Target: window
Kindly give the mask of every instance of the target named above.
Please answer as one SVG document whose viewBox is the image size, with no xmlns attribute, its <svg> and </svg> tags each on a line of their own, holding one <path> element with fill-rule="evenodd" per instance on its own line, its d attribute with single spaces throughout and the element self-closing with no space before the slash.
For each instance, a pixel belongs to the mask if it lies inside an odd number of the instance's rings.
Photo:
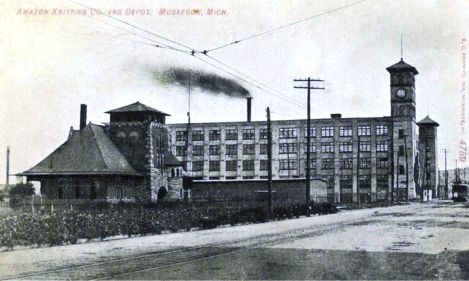
<svg viewBox="0 0 469 281">
<path fill-rule="evenodd" d="M 388 158 L 378 158 L 377 161 L 377 168 L 388 168 L 389 166 L 388 162 Z"/>
<path fill-rule="evenodd" d="M 404 156 L 405 150 L 404 151 L 404 147 L 402 144 L 400 147 L 399 145 L 398 154 L 400 156 Z"/>
<path fill-rule="evenodd" d="M 176 131 L 176 141 L 186 141 L 187 139 L 187 131 Z"/>
<path fill-rule="evenodd" d="M 194 130 L 192 133 L 192 141 L 203 141 L 204 139 L 204 134 L 202 130 Z"/>
<path fill-rule="evenodd" d="M 368 175 L 359 175 L 359 188 L 362 189 L 371 188 L 371 177 Z"/>
<path fill-rule="evenodd" d="M 204 154 L 204 146 L 202 145 L 194 145 L 193 148 L 193 156 L 203 156 Z"/>
<path fill-rule="evenodd" d="M 399 167 L 399 174 L 405 174 L 405 166 L 402 164 L 400 164 Z"/>
<path fill-rule="evenodd" d="M 310 159 L 310 169 L 316 169 L 317 165 L 317 160 L 315 159 Z M 305 167 L 307 166 L 306 163 L 306 159 L 305 162 Z"/>
<path fill-rule="evenodd" d="M 341 137 L 347 137 L 352 136 L 353 132 L 353 130 L 351 126 L 341 126 L 343 127 L 339 127 L 339 133 Z"/>
<path fill-rule="evenodd" d="M 254 129 L 250 128 L 248 129 L 243 129 L 243 131 L 242 136 L 243 140 L 254 140 L 255 138 L 255 133 Z"/>
<path fill-rule="evenodd" d="M 387 135 L 388 133 L 388 126 L 386 125 L 377 125 L 376 128 L 376 135 L 380 136 L 384 135 Z"/>
<path fill-rule="evenodd" d="M 267 155 L 268 153 L 267 148 L 268 150 L 268 145 L 266 144 L 260 144 L 260 155 Z"/>
<path fill-rule="evenodd" d="M 371 166 L 371 159 L 369 158 L 360 158 L 359 165 L 360 168 L 363 169 L 369 169 Z"/>
<path fill-rule="evenodd" d="M 324 159 L 320 159 L 322 160 L 321 165 L 322 169 L 334 169 L 334 159 L 332 158 L 322 158 Z"/>
<path fill-rule="evenodd" d="M 279 169 L 282 170 L 295 170 L 298 168 L 297 163 L 297 161 L 293 159 L 280 159 L 279 162 Z"/>
<path fill-rule="evenodd" d="M 376 144 L 376 150 L 379 152 L 387 152 L 388 150 L 388 142 L 386 141 L 378 141 Z"/>
<path fill-rule="evenodd" d="M 371 126 L 367 125 L 361 125 L 363 126 L 358 126 L 357 131 L 358 136 L 370 136 L 371 134 Z"/>
<path fill-rule="evenodd" d="M 359 148 L 360 152 L 370 152 L 371 150 L 371 142 L 369 141 L 361 141 L 359 142 L 360 146 Z"/>
<path fill-rule="evenodd" d="M 220 171 L 220 162 L 218 161 L 209 161 L 209 171 Z"/>
<path fill-rule="evenodd" d="M 237 129 L 226 129 L 226 134 L 225 139 L 228 140 L 238 140 L 238 133 Z"/>
<path fill-rule="evenodd" d="M 267 132 L 267 128 L 260 128 L 260 134 L 259 138 L 262 139 L 267 139 L 268 137 Z"/>
<path fill-rule="evenodd" d="M 268 160 L 260 160 L 260 171 L 267 171 L 268 169 Z"/>
<path fill-rule="evenodd" d="M 326 143 L 321 143 L 321 152 L 326 153 L 333 153 L 335 149 L 334 149 L 335 147 L 333 142 L 328 142 Z"/>
<path fill-rule="evenodd" d="M 316 148 L 316 144 L 311 143 L 310 148 L 310 153 L 315 153 L 317 152 Z M 307 152 L 307 144 L 304 145 L 304 151 L 306 155 Z"/>
<path fill-rule="evenodd" d="M 279 146 L 279 154 L 296 154 L 297 152 L 297 143 L 280 143 Z"/>
<path fill-rule="evenodd" d="M 220 153 L 220 145 L 210 145 L 209 148 L 209 155 L 219 155 Z"/>
<path fill-rule="evenodd" d="M 321 137 L 333 137 L 334 135 L 334 128 L 332 126 L 328 126 L 326 127 L 322 127 L 321 130 Z"/>
<path fill-rule="evenodd" d="M 298 130 L 295 128 L 280 128 L 279 131 L 279 137 L 280 139 L 291 138 L 296 138 L 297 136 Z"/>
<path fill-rule="evenodd" d="M 351 175 L 341 175 L 340 178 L 340 187 L 344 189 L 352 189 L 353 184 L 353 180 Z"/>
<path fill-rule="evenodd" d="M 353 159 L 351 158 L 343 158 L 339 160 L 340 169 L 352 169 L 353 167 Z"/>
<path fill-rule="evenodd" d="M 311 127 L 310 130 L 310 137 L 312 138 L 316 137 L 316 128 Z M 307 128 L 304 128 L 304 137 L 307 138 Z"/>
<path fill-rule="evenodd" d="M 341 142 L 339 145 L 339 151 L 342 152 L 352 152 L 352 142 Z"/>
<path fill-rule="evenodd" d="M 209 133 L 209 140 L 213 141 L 218 140 L 220 140 L 220 130 L 216 129 L 217 130 L 210 130 Z"/>
<path fill-rule="evenodd" d="M 237 145 L 226 145 L 226 155 L 237 155 L 237 149 L 238 151 Z"/>
<path fill-rule="evenodd" d="M 243 160 L 243 171 L 253 171 L 254 169 L 254 160 Z"/>
<path fill-rule="evenodd" d="M 244 144 L 243 147 L 243 155 L 251 155 L 255 154 L 255 145 L 253 144 Z"/>
<path fill-rule="evenodd" d="M 195 171 L 203 171 L 204 165 L 204 161 L 193 161 L 192 164 L 192 170 Z"/>
<path fill-rule="evenodd" d="M 388 178 L 389 178 L 387 174 L 385 175 L 377 175 L 377 188 L 386 189 L 388 188 Z"/>
<path fill-rule="evenodd" d="M 235 160 L 229 160 L 225 162 L 226 166 L 225 169 L 227 171 L 237 171 L 237 161 Z"/>
<path fill-rule="evenodd" d="M 186 156 L 186 146 L 176 146 L 176 156 Z"/>
<path fill-rule="evenodd" d="M 404 130 L 403 129 L 399 129 L 398 132 L 398 138 L 401 139 L 404 137 Z"/>
</svg>

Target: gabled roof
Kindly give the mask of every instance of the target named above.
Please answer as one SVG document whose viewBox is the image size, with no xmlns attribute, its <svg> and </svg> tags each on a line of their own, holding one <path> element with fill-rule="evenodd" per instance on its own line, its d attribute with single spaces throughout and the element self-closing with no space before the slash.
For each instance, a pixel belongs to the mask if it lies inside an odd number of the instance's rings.
<svg viewBox="0 0 469 281">
<path fill-rule="evenodd" d="M 415 76 L 416 74 L 417 76 L 418 72 L 415 67 L 412 66 L 403 61 L 403 59 L 402 58 L 399 62 L 385 69 L 390 73 L 399 72 L 411 71 Z"/>
<path fill-rule="evenodd" d="M 426 116 L 426 117 L 416 124 L 419 125 L 428 125 L 439 126 L 439 124 L 430 118 L 428 117 L 430 116 Z"/>
<path fill-rule="evenodd" d="M 72 131 L 67 141 L 34 167 L 20 174 L 25 176 L 40 175 L 131 175 L 139 175 L 128 162 L 115 146 L 105 133 L 103 127 L 89 123 L 83 130 L 76 131 Z"/>
<path fill-rule="evenodd" d="M 105 112 L 106 113 L 115 113 L 134 112 L 150 112 L 157 113 L 162 115 L 171 116 L 168 114 L 163 112 L 145 105 L 137 101 L 137 102 L 132 104 L 115 109 Z"/>
</svg>

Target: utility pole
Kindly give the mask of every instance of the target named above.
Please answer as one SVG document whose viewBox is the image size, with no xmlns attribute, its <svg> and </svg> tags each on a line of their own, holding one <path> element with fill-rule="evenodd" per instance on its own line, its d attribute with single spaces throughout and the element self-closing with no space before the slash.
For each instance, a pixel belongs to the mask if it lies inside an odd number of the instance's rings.
<svg viewBox="0 0 469 281">
<path fill-rule="evenodd" d="M 361 206 L 360 189 L 360 152 L 360 138 L 358 135 L 358 142 L 357 159 L 357 170 L 356 174 L 357 190 L 357 200 L 358 206 Z"/>
<path fill-rule="evenodd" d="M 447 162 L 447 149 L 444 149 L 445 161 L 445 198 L 448 199 L 449 197 L 449 193 L 448 195 L 449 190 L 448 183 L 448 179 Z"/>
<path fill-rule="evenodd" d="M 267 147 L 268 161 L 268 199 L 269 217 L 272 218 L 273 212 L 273 208 L 272 187 L 272 139 L 271 126 L 270 113 L 270 109 L 268 106 L 266 110 L 267 114 L 267 135 L 268 143 Z"/>
<path fill-rule="evenodd" d="M 311 82 L 322 82 L 325 80 L 316 79 L 312 79 L 309 77 L 306 79 L 294 79 L 294 82 L 307 82 L 307 86 L 294 86 L 294 88 L 299 89 L 307 89 L 307 135 L 306 170 L 306 216 L 310 217 L 310 201 L 311 193 L 310 189 L 311 187 L 310 164 L 310 153 L 311 137 L 310 133 L 311 129 L 311 123 L 310 110 L 311 112 L 310 98 L 311 90 L 319 89 L 324 91 L 325 87 L 314 87 Z"/>
<path fill-rule="evenodd" d="M 9 176 L 10 172 L 9 174 L 10 164 L 10 148 L 11 147 L 7 146 L 7 150 L 6 163 L 6 185 L 5 190 L 7 190 L 8 192 L 9 186 Z"/>
</svg>

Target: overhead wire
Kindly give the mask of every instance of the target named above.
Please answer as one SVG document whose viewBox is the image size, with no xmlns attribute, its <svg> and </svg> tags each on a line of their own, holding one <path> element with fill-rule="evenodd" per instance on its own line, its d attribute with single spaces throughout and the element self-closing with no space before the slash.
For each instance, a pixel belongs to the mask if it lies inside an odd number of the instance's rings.
<svg viewBox="0 0 469 281">
<path fill-rule="evenodd" d="M 186 45 L 173 40 L 161 35 L 155 33 L 150 31 L 131 23 L 125 21 L 113 16 L 109 15 L 105 13 L 101 13 L 98 15 L 102 15 L 134 28 L 157 37 L 161 39 L 167 40 L 167 41 L 179 46 L 182 47 L 186 48 L 192 51 L 194 49 Z M 97 10 L 93 8 L 80 3 L 73 0 L 67 0 L 77 5 L 81 6 L 90 10 Z"/>
<path fill-rule="evenodd" d="M 286 28 L 298 24 L 329 14 L 336 12 L 340 10 L 348 8 L 352 6 L 360 4 L 368 0 L 362 0 L 350 4 L 333 9 L 314 15 L 300 20 L 283 25 L 274 28 L 255 34 L 251 35 L 241 39 L 236 40 L 230 43 L 221 45 L 217 47 L 211 49 L 205 50 L 200 52 L 204 54 L 230 46 L 237 44 L 241 42 L 245 41 L 262 36 L 266 34 Z"/>
<path fill-rule="evenodd" d="M 277 93 L 264 83 L 257 81 L 249 76 L 213 57 L 207 54 L 208 52 L 220 49 L 227 46 L 261 36 L 268 33 L 278 30 L 328 14 L 353 6 L 368 0 L 362 0 L 350 4 L 315 15 L 286 25 L 281 26 L 253 35 L 247 37 L 228 44 L 223 45 L 209 50 L 197 51 L 193 48 L 189 46 L 147 30 L 138 26 L 107 14 L 102 13 L 100 14 L 141 31 L 165 40 L 172 43 L 185 48 L 189 51 L 182 50 L 147 37 L 111 24 L 103 21 L 102 22 L 113 26 L 150 41 L 158 43 L 159 44 L 150 44 L 150 43 L 128 40 L 137 43 L 144 44 L 159 48 L 163 48 L 181 52 L 187 55 L 190 55 L 207 64 L 242 81 L 252 85 L 259 89 L 269 93 L 275 96 L 298 106 L 305 108 L 305 105 L 286 97 L 281 94 Z M 228 71 L 213 63 L 211 63 L 197 56 L 197 54 L 202 54 L 217 63 L 247 78 L 248 79 L 243 78 Z M 87 9 L 93 9 L 93 8 L 77 2 L 73 0 L 68 0 Z"/>
<path fill-rule="evenodd" d="M 131 40 L 127 40 L 136 43 L 143 44 L 159 48 L 174 50 L 193 57 L 223 72 L 227 74 L 253 86 L 261 90 L 271 94 L 283 100 L 300 107 L 306 108 L 306 105 L 298 102 L 292 99 L 286 97 L 282 94 L 276 93 L 272 90 L 267 88 L 265 84 L 256 80 L 213 57 L 203 54 L 208 58 L 209 58 L 217 63 L 222 65 L 227 68 L 229 68 L 238 73 L 246 78 L 241 77 L 215 64 L 203 59 L 197 55 L 203 52 L 192 51 L 188 51 L 182 50 L 160 42 L 137 33 L 133 32 L 121 27 L 112 24 L 105 21 L 98 20 L 105 24 L 107 24 L 125 31 L 129 33 L 147 40 L 151 42 L 155 42 L 156 44 Z M 138 28 L 138 29 L 159 38 L 163 38 L 168 41 L 172 43 L 177 42 L 173 40 L 160 36 L 153 32 L 148 31 L 142 28 Z M 108 15 L 100 14 L 107 16 L 112 19 L 117 20 L 130 26 L 135 28 L 135 25 Z M 77 4 L 87 8 L 91 9 L 93 8 L 83 5 L 72 0 L 68 0 Z M 183 45 L 188 49 L 193 49 L 188 46 Z"/>
</svg>

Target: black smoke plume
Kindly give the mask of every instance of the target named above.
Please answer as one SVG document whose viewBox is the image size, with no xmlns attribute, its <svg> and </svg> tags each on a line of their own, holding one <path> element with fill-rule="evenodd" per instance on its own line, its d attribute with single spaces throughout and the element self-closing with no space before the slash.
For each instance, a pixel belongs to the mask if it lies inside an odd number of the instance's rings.
<svg viewBox="0 0 469 281">
<path fill-rule="evenodd" d="M 183 87 L 188 88 L 190 83 L 191 88 L 199 88 L 200 90 L 209 92 L 215 94 L 223 94 L 232 97 L 242 98 L 249 97 L 249 91 L 234 80 L 222 77 L 215 74 L 182 68 L 172 67 L 162 71 L 154 72 L 155 78 L 164 84 L 171 84 Z"/>
</svg>

